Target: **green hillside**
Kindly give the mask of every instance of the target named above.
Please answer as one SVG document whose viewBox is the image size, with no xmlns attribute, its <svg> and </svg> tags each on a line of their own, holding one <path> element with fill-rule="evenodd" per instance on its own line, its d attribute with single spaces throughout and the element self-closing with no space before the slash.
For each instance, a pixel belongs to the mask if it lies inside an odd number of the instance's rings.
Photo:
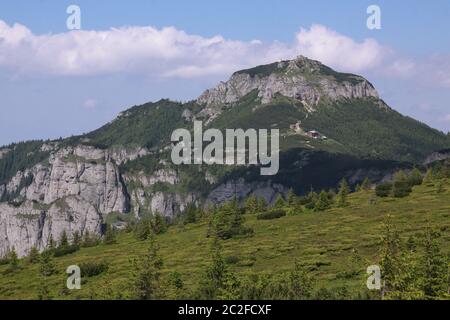
<svg viewBox="0 0 450 320">
<path fill-rule="evenodd" d="M 416 261 L 419 268 L 423 265 L 422 258 L 427 235 L 427 227 L 440 234 L 432 248 L 438 248 L 439 256 L 449 262 L 450 252 L 450 182 L 448 178 L 428 175 L 422 185 L 415 186 L 411 194 L 402 198 L 388 197 L 384 198 L 376 197 L 374 190 L 362 190 L 349 195 L 347 207 L 339 207 L 337 200 L 325 211 L 315 211 L 304 205 L 290 205 L 285 203 L 280 206 L 288 215 L 272 220 L 260 220 L 258 215 L 247 213 L 243 216 L 245 227 L 253 229 L 253 234 L 235 236 L 227 240 L 219 240 L 223 261 L 245 289 L 228 292 L 229 297 L 249 298 L 254 287 L 249 288 L 249 283 L 262 283 L 265 275 L 270 279 L 284 279 L 301 274 L 294 271 L 295 262 L 312 278 L 313 298 L 380 298 L 379 293 L 369 291 L 364 287 L 367 277 L 365 270 L 370 265 L 379 264 L 383 246 L 382 237 L 386 235 L 384 224 L 387 216 L 391 216 L 391 227 L 397 229 L 401 242 L 400 249 L 408 257 L 407 264 Z M 134 268 L 131 260 L 146 253 L 151 240 L 137 240 L 135 232 L 122 231 L 117 237 L 117 243 L 84 248 L 75 253 L 53 258 L 56 265 L 55 273 L 44 278 L 53 299 L 82 299 L 127 298 L 131 297 L 130 285 Z M 206 237 L 211 231 L 207 216 L 196 216 L 199 221 L 194 223 L 180 222 L 172 226 L 165 232 L 156 236 L 155 240 L 160 249 L 158 255 L 164 260 L 159 283 L 164 290 L 158 292 L 158 297 L 164 299 L 199 297 L 198 292 L 211 259 L 211 238 Z M 37 297 L 42 279 L 39 263 L 31 263 L 25 258 L 12 269 L 5 260 L 0 267 L 0 299 L 33 299 Z M 100 268 L 99 275 L 83 278 L 81 290 L 75 291 L 62 290 L 65 284 L 65 270 L 68 266 L 89 263 L 97 264 L 102 261 L 108 266 L 106 271 Z M 412 297 L 424 297 L 413 292 Z"/>
</svg>

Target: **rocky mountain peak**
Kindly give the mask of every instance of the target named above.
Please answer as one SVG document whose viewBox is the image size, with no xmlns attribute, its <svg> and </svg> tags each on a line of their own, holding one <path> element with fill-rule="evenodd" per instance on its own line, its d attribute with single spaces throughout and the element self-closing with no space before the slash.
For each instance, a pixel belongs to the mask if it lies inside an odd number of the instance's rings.
<svg viewBox="0 0 450 320">
<path fill-rule="evenodd" d="M 380 97 L 374 87 L 363 77 L 351 74 L 337 72 L 317 61 L 309 59 L 303 56 L 299 56 L 293 60 L 281 61 L 244 70 L 234 73 L 228 81 L 219 83 L 215 88 L 207 90 L 198 98 L 197 102 L 210 108 L 225 105 L 233 104 L 252 91 L 257 89 L 261 104 L 270 104 L 277 93 L 302 102 L 309 111 L 313 112 L 321 100 L 325 98 L 335 101 L 342 98 L 347 98 Z"/>
</svg>

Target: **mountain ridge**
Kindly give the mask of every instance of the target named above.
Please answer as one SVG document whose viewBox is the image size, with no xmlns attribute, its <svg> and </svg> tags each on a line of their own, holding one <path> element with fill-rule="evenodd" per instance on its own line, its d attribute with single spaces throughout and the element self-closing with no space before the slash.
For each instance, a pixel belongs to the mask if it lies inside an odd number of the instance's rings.
<svg viewBox="0 0 450 320">
<path fill-rule="evenodd" d="M 236 197 L 241 200 L 252 194 L 263 197 L 272 204 L 278 194 L 286 194 L 290 187 L 299 193 L 334 187 L 344 177 L 354 186 L 368 176 L 375 182 L 386 180 L 399 168 L 411 168 L 414 164 L 419 165 L 432 152 L 450 147 L 450 139 L 436 130 L 398 113 L 384 103 L 371 83 L 358 75 L 338 73 L 316 61 L 301 57 L 293 60 L 276 63 L 236 72 L 228 81 L 206 91 L 198 99 L 185 103 L 163 100 L 134 107 L 123 112 L 113 121 L 87 134 L 53 141 L 31 141 L 0 148 L 0 240 L 0 257 L 14 246 L 21 257 L 33 246 L 43 251 L 51 238 L 57 239 L 63 231 L 84 233 L 103 234 L 103 226 L 111 215 L 125 219 L 158 213 L 170 219 L 182 214 L 189 205 L 203 206 L 208 202 L 224 202 Z M 255 174 L 255 167 L 211 166 L 175 166 L 170 162 L 171 132 L 179 128 L 192 129 L 194 120 L 206 121 L 207 126 L 221 129 L 230 128 L 279 128 L 281 135 L 280 173 L 275 177 L 265 179 Z M 309 135 L 313 130 L 320 134 L 316 137 Z"/>
</svg>

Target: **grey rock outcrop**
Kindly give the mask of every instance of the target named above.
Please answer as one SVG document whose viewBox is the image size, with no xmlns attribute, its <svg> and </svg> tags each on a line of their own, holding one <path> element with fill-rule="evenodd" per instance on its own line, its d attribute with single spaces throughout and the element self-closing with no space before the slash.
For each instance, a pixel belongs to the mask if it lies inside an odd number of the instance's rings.
<svg viewBox="0 0 450 320">
<path fill-rule="evenodd" d="M 43 250 L 47 244 L 50 235 L 57 241 L 64 229 L 70 237 L 75 230 L 81 233 L 87 231 L 100 236 L 104 219 L 111 212 L 124 213 L 129 212 L 129 198 L 115 161 L 107 151 L 84 146 L 66 148 L 53 152 L 50 156 L 47 164 L 38 164 L 31 168 L 24 171 L 19 171 L 0 192 L 17 195 L 13 203 L 0 203 L 0 256 L 14 247 L 20 257 L 25 255 L 32 246 L 36 246 L 39 250 Z M 24 185 L 23 180 L 31 176 L 31 183 Z M 119 161 L 123 161 L 123 156 Z"/>
<path fill-rule="evenodd" d="M 450 159 L 450 148 L 449 150 L 445 150 L 437 152 L 435 152 L 430 155 L 425 159 L 423 164 L 426 165 L 426 166 L 438 161 L 447 160 L 445 159 Z"/>
<path fill-rule="evenodd" d="M 294 60 L 279 62 L 276 69 L 269 74 L 251 74 L 244 71 L 236 73 L 226 82 L 222 82 L 215 88 L 205 91 L 197 100 L 198 104 L 206 105 L 206 113 L 214 117 L 216 112 L 220 112 L 215 107 L 234 103 L 252 91 L 256 89 L 262 104 L 266 104 L 271 102 L 276 94 L 278 94 L 301 101 L 308 107 L 307 110 L 312 111 L 322 98 L 327 98 L 333 100 L 344 98 L 380 97 L 375 89 L 368 81 L 361 77 L 354 75 L 347 75 L 351 80 L 345 80 L 339 81 L 331 75 L 329 76 L 323 74 L 317 75 L 321 71 L 323 66 L 318 62 L 301 56 Z"/>
<path fill-rule="evenodd" d="M 254 195 L 260 198 L 264 198 L 270 204 L 274 203 L 279 194 L 285 194 L 289 191 L 285 187 L 279 184 L 275 184 L 269 181 L 266 182 L 252 183 L 247 182 L 242 179 L 235 181 L 229 181 L 216 187 L 209 195 L 207 198 L 206 205 L 223 203 L 232 201 L 235 199 L 242 202 L 247 196 Z"/>
</svg>

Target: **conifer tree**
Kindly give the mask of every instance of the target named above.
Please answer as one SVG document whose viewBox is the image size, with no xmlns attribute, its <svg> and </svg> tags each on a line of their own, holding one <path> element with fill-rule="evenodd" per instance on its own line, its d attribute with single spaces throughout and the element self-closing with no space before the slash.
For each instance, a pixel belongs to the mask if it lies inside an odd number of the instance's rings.
<svg viewBox="0 0 450 320">
<path fill-rule="evenodd" d="M 317 211 L 323 211 L 329 209 L 331 205 L 331 201 L 329 198 L 329 194 L 324 190 L 322 190 L 319 195 L 316 202 L 315 203 L 314 210 Z"/>
<path fill-rule="evenodd" d="M 63 230 L 60 236 L 59 243 L 59 247 L 66 247 L 70 244 L 69 243 L 67 235 L 66 230 Z"/>
<path fill-rule="evenodd" d="M 48 277 L 56 273 L 56 268 L 52 258 L 52 252 L 47 250 L 42 253 L 40 257 L 39 273 L 40 279 L 38 289 L 38 300 L 48 300 L 52 299 L 49 287 L 48 281 Z"/>
<path fill-rule="evenodd" d="M 105 233 L 103 241 L 103 243 L 107 245 L 111 245 L 117 243 L 116 231 L 114 229 L 110 224 L 107 224 Z"/>
<path fill-rule="evenodd" d="M 254 214 L 258 213 L 258 201 L 256 196 L 255 195 L 251 195 L 246 199 L 245 203 L 244 208 L 245 206 L 245 212 L 248 214 Z"/>
<path fill-rule="evenodd" d="M 39 262 L 40 255 L 39 252 L 35 246 L 33 246 L 30 250 L 28 257 L 28 261 L 30 264 L 34 264 Z"/>
<path fill-rule="evenodd" d="M 13 247 L 10 252 L 9 252 L 7 257 L 8 261 L 8 267 L 6 271 L 6 273 L 14 272 L 15 271 L 19 269 L 19 262 L 17 254 L 14 247 Z"/>
<path fill-rule="evenodd" d="M 350 192 L 350 188 L 346 180 L 344 178 L 340 183 L 339 187 L 338 196 L 338 206 L 340 207 L 344 207 L 348 205 L 347 198 L 347 197 Z"/>
<path fill-rule="evenodd" d="M 421 185 L 423 181 L 423 177 L 421 172 L 420 171 L 417 167 L 414 167 L 409 176 L 408 179 L 411 185 L 414 186 Z"/>
<path fill-rule="evenodd" d="M 259 198 L 258 203 L 258 212 L 261 213 L 266 211 L 268 206 L 267 202 L 265 198 L 265 196 L 264 198 L 263 196 Z"/>
<path fill-rule="evenodd" d="M 371 183 L 370 179 L 366 177 L 363 181 L 361 185 L 361 189 L 365 191 L 368 191 L 370 189 Z"/>
<path fill-rule="evenodd" d="M 54 239 L 52 234 L 51 233 L 48 239 L 47 249 L 50 250 L 56 249 L 54 248 L 56 247 Z"/>
<path fill-rule="evenodd" d="M 380 265 L 382 272 L 383 285 L 382 292 L 382 296 L 389 292 L 397 290 L 397 283 L 398 275 L 401 269 L 400 250 L 400 240 L 399 235 L 392 223 L 392 219 L 390 215 L 388 215 L 385 221 L 384 226 L 384 232 L 382 236 L 382 241 L 380 253 Z"/>
<path fill-rule="evenodd" d="M 446 284 L 447 280 L 446 278 L 447 272 L 447 264 L 444 255 L 441 253 L 438 241 L 440 235 L 428 226 L 426 230 L 423 245 L 424 249 L 424 253 L 420 263 L 421 271 L 421 288 L 426 298 L 433 299 L 444 296 L 447 288 Z"/>
<path fill-rule="evenodd" d="M 211 250 L 211 262 L 205 270 L 204 275 L 201 280 L 199 289 L 201 298 L 204 299 L 216 299 L 221 289 L 224 289 L 229 273 L 227 266 L 223 258 L 222 253 L 222 248 L 217 238 L 215 238 L 212 243 Z"/>
<path fill-rule="evenodd" d="M 80 233 L 78 230 L 73 233 L 73 242 L 72 240 L 73 245 L 77 246 L 81 246 L 81 242 L 82 240 L 80 234 Z"/>
<path fill-rule="evenodd" d="M 159 254 L 159 248 L 155 241 L 154 236 L 151 236 L 147 254 L 143 257 L 132 260 L 132 284 L 131 289 L 133 297 L 138 300 L 153 300 L 161 297 L 160 276 L 161 269 L 163 265 L 163 261 Z"/>
<path fill-rule="evenodd" d="M 290 206 L 296 205 L 295 204 L 296 200 L 296 196 L 293 189 L 291 188 L 290 188 L 287 195 L 287 201 Z"/>
<path fill-rule="evenodd" d="M 41 254 L 40 259 L 40 267 L 39 265 L 40 274 L 46 277 L 48 277 L 52 275 L 56 272 L 56 268 L 53 259 L 53 253 L 47 250 Z"/>
<path fill-rule="evenodd" d="M 285 207 L 286 203 L 282 195 L 280 194 L 279 194 L 276 199 L 274 206 L 276 208 L 280 209 L 284 207 Z"/>
<path fill-rule="evenodd" d="M 313 287 L 313 279 L 309 275 L 309 271 L 302 267 L 298 261 L 295 261 L 294 270 L 289 273 L 289 289 L 288 296 L 290 300 L 303 300 L 310 299 L 312 295 Z"/>
</svg>

